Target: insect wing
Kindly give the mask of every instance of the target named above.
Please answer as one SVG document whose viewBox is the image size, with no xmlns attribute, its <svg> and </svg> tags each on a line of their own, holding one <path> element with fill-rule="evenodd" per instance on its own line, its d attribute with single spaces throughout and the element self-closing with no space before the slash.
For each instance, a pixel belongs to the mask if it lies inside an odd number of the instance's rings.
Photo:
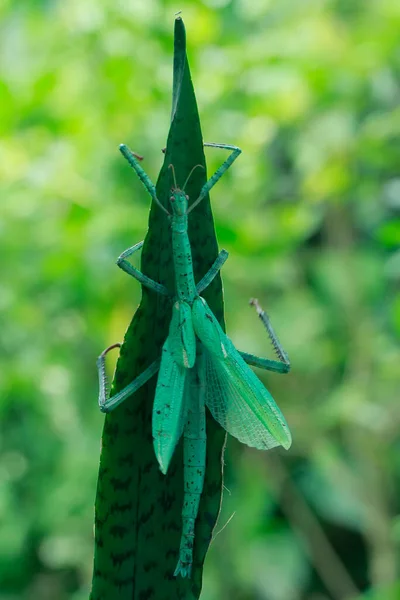
<svg viewBox="0 0 400 600">
<path fill-rule="evenodd" d="M 170 347 L 170 341 L 168 336 L 162 350 L 162 355 L 153 408 L 152 427 L 154 450 L 162 472 L 166 473 L 175 448 L 181 436 L 187 415 L 188 406 L 185 400 L 188 396 L 184 393 L 187 376 L 187 370 L 174 360 Z"/>
<path fill-rule="evenodd" d="M 228 354 L 225 360 L 219 360 L 205 349 L 205 375 L 207 383 L 205 394 L 205 402 L 216 421 L 220 423 L 225 430 L 242 442 L 250 446 L 265 450 L 281 445 L 287 450 L 291 444 L 291 435 L 287 424 L 280 410 L 271 395 L 254 373 L 248 366 L 227 337 L 226 346 Z"/>
<path fill-rule="evenodd" d="M 187 302 L 181 301 L 174 303 L 169 331 L 169 348 L 176 362 L 187 369 L 193 367 L 196 357 L 196 343 L 195 336 L 192 324 L 192 319 L 191 308 Z"/>
<path fill-rule="evenodd" d="M 203 344 L 205 357 L 205 377 L 206 381 L 205 402 L 216 421 L 220 423 L 225 430 L 242 442 L 250 446 L 260 449 L 268 449 L 280 445 L 287 449 L 291 446 L 291 435 L 287 424 L 280 410 L 271 395 L 251 369 L 245 362 L 233 344 L 221 329 L 217 321 L 205 301 L 201 298 L 202 302 L 203 318 L 213 322 L 213 327 L 219 329 L 218 333 L 226 354 L 224 359 L 216 354 L 210 337 L 203 334 L 203 329 L 200 322 L 201 312 L 193 313 L 193 322 L 196 333 Z"/>
</svg>

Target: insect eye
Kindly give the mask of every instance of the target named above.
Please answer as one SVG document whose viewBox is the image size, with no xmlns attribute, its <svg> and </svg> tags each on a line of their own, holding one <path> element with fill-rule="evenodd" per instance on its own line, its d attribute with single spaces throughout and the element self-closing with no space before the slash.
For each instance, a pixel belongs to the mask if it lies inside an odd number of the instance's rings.
<svg viewBox="0 0 400 600">
<path fill-rule="evenodd" d="M 174 196 L 171 196 L 170 199 L 171 202 L 175 201 L 174 200 Z"/>
</svg>

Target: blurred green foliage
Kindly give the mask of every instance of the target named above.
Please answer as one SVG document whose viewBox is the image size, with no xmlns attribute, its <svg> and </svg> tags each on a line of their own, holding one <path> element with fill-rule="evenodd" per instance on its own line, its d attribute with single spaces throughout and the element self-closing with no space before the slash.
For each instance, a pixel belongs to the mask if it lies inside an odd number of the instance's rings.
<svg viewBox="0 0 400 600">
<path fill-rule="evenodd" d="M 243 155 L 211 195 L 219 243 L 231 253 L 224 272 L 227 330 L 239 348 L 262 355 L 266 353 L 266 336 L 246 302 L 256 295 L 268 310 L 292 361 L 293 372 L 285 377 L 261 374 L 289 421 L 295 442 L 289 453 L 259 453 L 229 440 L 226 457 L 225 494 L 219 529 L 235 514 L 211 546 L 205 569 L 203 600 L 339 600 L 352 597 L 380 600 L 399 598 L 400 486 L 399 400 L 400 370 L 400 165 L 399 50 L 400 10 L 399 0 L 210 0 L 175 3 L 157 0 L 65 0 L 3 0 L 0 7 L 0 183 L 1 321 L 0 424 L 0 600 L 82 600 L 88 598 L 93 556 L 93 510 L 103 416 L 98 412 L 95 358 L 106 345 L 121 339 L 140 298 L 140 288 L 114 265 L 118 253 L 144 237 L 150 200 L 120 158 L 116 145 L 123 141 L 145 157 L 145 170 L 156 179 L 169 126 L 172 78 L 173 13 L 182 8 L 188 35 L 188 53 L 206 140 L 240 145 Z M 220 156 L 208 150 L 209 171 L 217 166 Z"/>
</svg>

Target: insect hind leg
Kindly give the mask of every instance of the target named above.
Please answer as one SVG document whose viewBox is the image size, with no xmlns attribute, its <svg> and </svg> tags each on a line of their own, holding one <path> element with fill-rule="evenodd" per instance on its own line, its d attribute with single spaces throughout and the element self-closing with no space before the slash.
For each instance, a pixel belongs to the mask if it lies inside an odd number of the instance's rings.
<svg viewBox="0 0 400 600">
<path fill-rule="evenodd" d="M 279 360 L 275 360 L 258 357 L 248 353 L 240 352 L 241 355 L 247 364 L 267 370 L 285 374 L 289 372 L 291 367 L 289 357 L 281 344 L 273 328 L 268 315 L 261 307 L 257 299 L 251 299 L 249 304 L 255 307 L 256 311 L 266 330 L 271 341 L 276 354 Z"/>
<path fill-rule="evenodd" d="M 160 363 L 160 359 L 157 359 L 129 384 L 121 391 L 110 397 L 108 395 L 108 381 L 105 366 L 105 358 L 109 351 L 115 348 L 120 348 L 122 344 L 120 343 L 115 343 L 104 350 L 97 360 L 97 364 L 99 383 L 99 396 L 98 401 L 101 412 L 106 413 L 110 412 L 114 409 L 146 383 L 152 376 L 156 374 L 159 369 Z"/>
</svg>

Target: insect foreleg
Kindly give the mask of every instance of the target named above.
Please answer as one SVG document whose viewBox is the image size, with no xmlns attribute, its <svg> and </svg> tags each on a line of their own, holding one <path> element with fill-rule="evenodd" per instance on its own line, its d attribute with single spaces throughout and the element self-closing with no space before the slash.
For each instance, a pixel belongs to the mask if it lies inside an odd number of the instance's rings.
<svg viewBox="0 0 400 600">
<path fill-rule="evenodd" d="M 165 208 L 160 202 L 157 197 L 155 185 L 154 185 L 149 177 L 141 166 L 138 161 L 138 156 L 129 149 L 125 144 L 121 144 L 119 148 L 122 154 L 126 159 L 134 170 L 154 201 L 156 202 L 165 213 L 169 214 Z"/>
<path fill-rule="evenodd" d="M 280 373 L 288 373 L 290 369 L 290 361 L 286 352 L 283 348 L 273 328 L 270 320 L 266 312 L 261 307 L 256 299 L 250 299 L 250 305 L 255 306 L 257 312 L 268 334 L 279 360 L 278 361 L 265 358 L 261 358 L 244 352 L 239 352 L 247 364 L 268 370 Z"/>
<path fill-rule="evenodd" d="M 198 283 L 197 282 L 196 289 L 198 294 L 201 294 L 202 291 L 208 287 L 220 270 L 230 254 L 226 250 L 222 250 L 213 264 L 208 271 Z"/>
<path fill-rule="evenodd" d="M 144 242 L 142 241 L 129 248 L 122 253 L 117 259 L 116 264 L 124 271 L 138 280 L 141 284 L 158 293 L 162 295 L 170 296 L 167 288 L 161 284 L 153 280 L 145 275 L 140 271 L 133 266 L 126 258 L 130 256 L 142 248 Z"/>
<path fill-rule="evenodd" d="M 142 386 L 159 370 L 160 363 L 160 359 L 156 360 L 127 386 L 121 391 L 109 398 L 108 397 L 108 382 L 105 369 L 105 357 L 110 350 L 116 347 L 120 347 L 122 344 L 114 344 L 108 348 L 101 354 L 97 360 L 97 365 L 99 381 L 99 397 L 98 402 L 101 411 L 107 413 L 113 410 Z"/>
<path fill-rule="evenodd" d="M 201 190 L 198 198 L 189 206 L 188 212 L 191 212 L 201 201 L 209 192 L 212 188 L 219 180 L 232 164 L 240 154 L 242 152 L 240 148 L 231 145 L 212 143 L 208 143 L 204 146 L 227 149 L 228 150 L 233 150 L 226 160 L 216 171 L 209 179 L 204 185 Z"/>
</svg>

